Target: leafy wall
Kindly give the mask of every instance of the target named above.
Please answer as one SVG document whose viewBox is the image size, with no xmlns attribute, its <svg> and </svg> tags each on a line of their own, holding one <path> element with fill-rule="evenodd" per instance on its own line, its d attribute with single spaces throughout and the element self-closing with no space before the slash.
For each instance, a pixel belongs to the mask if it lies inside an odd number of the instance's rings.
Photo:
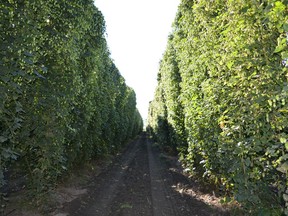
<svg viewBox="0 0 288 216">
<path fill-rule="evenodd" d="M 30 187 L 38 192 L 42 192 L 54 186 L 59 176 L 77 164 L 82 163 L 96 157 L 117 151 L 128 139 L 132 138 L 142 130 L 142 119 L 136 107 L 136 97 L 134 91 L 128 87 L 110 57 L 105 38 L 105 23 L 102 14 L 94 5 L 92 0 L 29 0 L 5 0 L 0 3 L 0 128 L 0 188 L 5 184 L 3 175 L 14 163 L 21 167 L 25 175 L 30 175 Z"/>
<path fill-rule="evenodd" d="M 288 154 L 288 87 L 287 83 L 288 57 L 288 2 L 284 0 L 280 1 L 272 0 L 257 1 L 243 0 L 230 1 L 182 0 L 178 11 L 165 53 L 161 62 L 158 77 L 158 83 L 154 100 L 150 103 L 149 114 L 149 130 L 162 145 L 177 148 L 183 162 L 194 173 L 216 183 L 222 191 L 228 192 L 246 208 L 250 211 L 275 211 L 272 209 L 281 209 L 281 205 L 288 200 L 285 192 L 287 188 Z"/>
</svg>

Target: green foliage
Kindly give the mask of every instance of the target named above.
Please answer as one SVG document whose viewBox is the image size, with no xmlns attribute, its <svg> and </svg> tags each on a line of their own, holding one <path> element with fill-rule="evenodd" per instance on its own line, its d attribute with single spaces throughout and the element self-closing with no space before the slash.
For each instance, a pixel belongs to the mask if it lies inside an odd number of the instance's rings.
<svg viewBox="0 0 288 216">
<path fill-rule="evenodd" d="M 164 146 L 168 146 L 174 150 L 186 147 L 186 138 L 184 124 L 183 108 L 179 100 L 179 96 L 181 89 L 180 85 L 181 79 L 179 72 L 178 64 L 175 58 L 176 58 L 175 53 L 176 55 L 175 49 L 172 44 L 173 36 L 171 36 L 166 52 L 164 55 L 160 65 L 160 70 L 158 74 L 158 82 L 159 84 L 155 92 L 155 99 L 151 102 L 149 110 L 149 121 L 148 130 L 150 130 L 159 143 L 160 143 Z"/>
<path fill-rule="evenodd" d="M 27 1 L 5 0 L 0 3 L 0 103 L 0 187 L 4 185 L 3 172 L 14 163 L 19 163 L 30 177 L 31 187 L 38 192 L 42 192 L 54 186 L 59 176 L 65 172 L 75 164 L 82 163 L 95 157 L 115 152 L 129 139 L 133 137 L 142 130 L 142 119 L 136 107 L 136 99 L 134 91 L 126 85 L 123 78 L 110 58 L 105 38 L 105 23 L 102 14 L 94 5 L 92 0 L 73 0 L 65 1 L 47 0 Z"/>
<path fill-rule="evenodd" d="M 199 174 L 215 182 L 222 188 L 233 193 L 234 197 L 248 209 L 259 210 L 264 207 L 270 209 L 279 208 L 287 185 L 288 134 L 287 115 L 287 92 L 288 30 L 287 1 L 268 0 L 264 1 L 204 1 L 182 0 L 175 20 L 173 33 L 170 38 L 160 66 L 158 84 L 154 100 L 150 103 L 149 124 L 149 129 L 163 145 L 175 145 L 178 149 L 184 163 L 191 168 L 195 174 Z M 278 191 L 275 194 L 271 188 Z"/>
</svg>

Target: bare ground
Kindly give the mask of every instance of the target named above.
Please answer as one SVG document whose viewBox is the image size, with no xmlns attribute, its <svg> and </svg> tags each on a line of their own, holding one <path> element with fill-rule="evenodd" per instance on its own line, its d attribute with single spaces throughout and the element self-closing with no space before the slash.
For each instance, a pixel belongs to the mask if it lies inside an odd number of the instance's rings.
<svg viewBox="0 0 288 216">
<path fill-rule="evenodd" d="M 139 139 L 130 144 L 124 153 L 118 158 L 104 171 L 92 180 L 87 188 L 89 193 L 66 204 L 62 211 L 62 215 L 68 215 L 75 216 L 79 215 L 92 216 L 137 216 L 139 215 L 148 216 L 152 215 L 157 216 L 181 216 L 196 215 L 200 216 L 209 215 L 229 215 L 228 211 L 220 205 L 220 199 L 210 194 L 204 194 L 199 191 L 194 183 L 185 176 L 174 158 L 161 154 L 157 149 L 152 147 L 152 142 L 146 135 L 142 135 Z"/>
<path fill-rule="evenodd" d="M 150 216 L 201 216 L 232 215 L 228 207 L 220 204 L 220 198 L 216 197 L 210 188 L 205 188 L 201 185 L 185 176 L 181 167 L 176 158 L 160 152 L 153 144 L 147 135 L 143 134 L 138 138 L 131 142 L 124 151 L 113 159 L 112 163 L 108 164 L 102 164 L 94 169 L 77 171 L 78 175 L 72 175 L 73 179 L 69 184 L 65 183 L 51 192 L 51 208 L 43 214 L 33 211 L 28 211 L 12 205 L 20 199 L 25 199 L 25 193 L 15 194 L 11 196 L 12 201 L 4 213 L 5 216 L 39 216 L 43 215 L 56 216 Z"/>
</svg>

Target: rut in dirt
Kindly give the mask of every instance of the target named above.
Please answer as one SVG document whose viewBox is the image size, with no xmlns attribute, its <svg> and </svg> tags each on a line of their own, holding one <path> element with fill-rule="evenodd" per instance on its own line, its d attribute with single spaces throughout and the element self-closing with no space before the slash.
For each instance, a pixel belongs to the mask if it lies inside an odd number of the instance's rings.
<svg viewBox="0 0 288 216">
<path fill-rule="evenodd" d="M 112 164 L 99 175 L 95 177 L 87 187 L 89 193 L 84 196 L 73 201 L 65 206 L 65 212 L 72 216 L 127 216 L 136 216 L 140 215 L 147 216 L 183 216 L 196 215 L 200 216 L 209 215 L 230 215 L 224 209 L 210 206 L 196 198 L 180 192 L 176 189 L 180 185 L 187 185 L 191 184 L 190 180 L 179 172 L 175 172 L 177 165 L 174 163 L 169 163 L 161 158 L 161 154 L 157 149 L 152 146 L 153 142 L 143 133 L 138 139 L 130 143 L 122 155 L 116 158 Z"/>
</svg>

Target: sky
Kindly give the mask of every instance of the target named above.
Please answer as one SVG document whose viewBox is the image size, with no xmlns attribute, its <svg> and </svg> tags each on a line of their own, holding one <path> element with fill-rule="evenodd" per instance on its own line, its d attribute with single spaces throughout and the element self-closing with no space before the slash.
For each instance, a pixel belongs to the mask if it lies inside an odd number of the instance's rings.
<svg viewBox="0 0 288 216">
<path fill-rule="evenodd" d="M 165 50 L 169 33 L 172 31 L 172 24 L 174 20 L 180 0 L 95 0 L 94 2 L 97 8 L 101 11 L 104 16 L 106 23 L 107 43 L 113 60 L 125 80 L 127 85 L 133 88 L 136 94 L 137 100 L 137 107 L 144 121 L 146 121 L 148 114 L 149 101 L 153 100 L 154 93 L 157 83 L 157 75 L 159 68 L 159 63 Z"/>
</svg>

